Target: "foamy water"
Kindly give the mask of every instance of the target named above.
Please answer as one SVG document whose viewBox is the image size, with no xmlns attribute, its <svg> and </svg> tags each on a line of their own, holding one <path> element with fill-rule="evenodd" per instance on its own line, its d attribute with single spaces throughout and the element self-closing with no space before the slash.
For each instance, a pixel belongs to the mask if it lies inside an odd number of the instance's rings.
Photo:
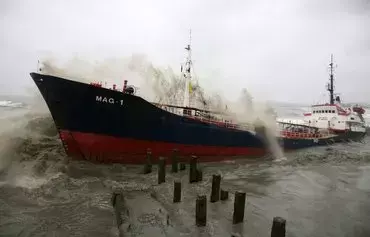
<svg viewBox="0 0 370 237">
<path fill-rule="evenodd" d="M 15 102 L 6 100 L 4 101 L 0 101 L 0 107 L 7 107 L 14 108 L 23 107 L 24 105 L 24 104 L 20 102 Z"/>
</svg>

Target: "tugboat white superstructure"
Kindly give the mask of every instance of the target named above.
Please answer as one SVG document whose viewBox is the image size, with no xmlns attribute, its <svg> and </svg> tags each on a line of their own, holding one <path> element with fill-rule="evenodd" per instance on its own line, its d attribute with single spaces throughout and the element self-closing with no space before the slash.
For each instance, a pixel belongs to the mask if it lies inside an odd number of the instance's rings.
<svg viewBox="0 0 370 237">
<path fill-rule="evenodd" d="M 278 119 L 277 122 L 280 131 L 278 138 L 279 142 L 285 150 L 291 150 L 316 146 L 323 146 L 338 142 L 349 141 L 360 141 L 366 134 L 366 128 L 363 116 L 365 110 L 359 106 L 346 107 L 342 105 L 339 96 L 334 97 L 333 55 L 331 56 L 330 69 L 330 80 L 327 89 L 329 91 L 330 99 L 329 103 L 316 105 L 312 105 L 310 113 L 305 113 L 303 119 L 290 120 Z"/>
<path fill-rule="evenodd" d="M 356 140 L 363 137 L 366 133 L 366 127 L 365 121 L 363 117 L 365 110 L 361 107 L 357 105 L 355 106 L 346 107 L 341 104 L 341 100 L 339 96 L 334 94 L 333 55 L 331 55 L 330 70 L 330 79 L 326 89 L 329 91 L 329 103 L 316 105 L 312 105 L 310 113 L 305 113 L 304 120 L 305 125 L 311 126 L 320 129 L 326 129 L 335 134 L 340 135 L 343 139 Z"/>
</svg>

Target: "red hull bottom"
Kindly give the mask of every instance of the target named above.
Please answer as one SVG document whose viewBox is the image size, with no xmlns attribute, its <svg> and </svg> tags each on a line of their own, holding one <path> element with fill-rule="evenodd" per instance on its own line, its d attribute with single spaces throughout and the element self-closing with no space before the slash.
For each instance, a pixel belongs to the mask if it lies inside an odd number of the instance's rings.
<svg viewBox="0 0 370 237">
<path fill-rule="evenodd" d="M 198 156 L 199 162 L 214 162 L 226 160 L 231 160 L 237 157 L 243 158 L 250 157 L 262 157 L 266 152 L 264 148 L 241 147 L 227 147 L 211 146 L 191 145 L 152 141 L 141 140 L 126 138 L 120 138 L 109 136 L 89 133 L 73 132 L 65 130 L 60 130 L 59 132 L 67 154 L 73 158 L 84 159 L 97 162 L 106 163 L 140 164 L 145 163 L 147 149 L 150 148 L 152 152 L 152 161 L 155 163 L 159 156 L 170 157 L 174 148 L 178 149 L 180 158 L 194 155 Z M 170 163 L 170 158 L 167 162 Z"/>
</svg>

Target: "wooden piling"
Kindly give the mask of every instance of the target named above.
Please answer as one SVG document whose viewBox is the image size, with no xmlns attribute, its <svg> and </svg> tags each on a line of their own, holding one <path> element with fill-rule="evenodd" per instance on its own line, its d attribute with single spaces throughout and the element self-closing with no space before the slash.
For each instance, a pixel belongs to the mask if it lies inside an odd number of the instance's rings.
<svg viewBox="0 0 370 237">
<path fill-rule="evenodd" d="M 223 201 L 228 199 L 228 191 L 226 191 L 222 189 L 221 190 L 220 195 L 220 199 Z"/>
<path fill-rule="evenodd" d="M 151 173 L 152 171 L 151 155 L 151 150 L 149 149 L 147 149 L 146 159 L 146 163 L 144 165 L 144 169 L 143 173 L 146 174 Z"/>
<path fill-rule="evenodd" d="M 174 192 L 173 201 L 174 203 L 181 202 L 181 182 L 176 182 L 175 180 L 174 185 Z"/>
<path fill-rule="evenodd" d="M 186 164 L 184 163 L 180 163 L 180 171 L 187 169 L 186 168 Z"/>
<path fill-rule="evenodd" d="M 196 181 L 199 182 L 203 180 L 203 174 L 202 170 L 198 168 L 196 174 Z"/>
<path fill-rule="evenodd" d="M 165 181 L 166 170 L 165 169 L 165 159 L 164 157 L 160 157 L 159 159 L 158 166 L 158 184 L 164 183 Z"/>
<path fill-rule="evenodd" d="M 273 222 L 271 230 L 271 237 L 285 237 L 286 233 L 286 220 L 284 218 L 280 217 L 274 217 L 273 220 Z"/>
<path fill-rule="evenodd" d="M 235 194 L 234 204 L 233 223 L 233 224 L 237 224 L 243 222 L 244 218 L 245 204 L 246 197 L 246 193 L 244 192 L 238 192 L 238 190 Z"/>
<path fill-rule="evenodd" d="M 172 159 L 172 171 L 173 173 L 177 173 L 178 171 L 178 150 L 176 149 L 173 150 Z"/>
<path fill-rule="evenodd" d="M 121 213 L 124 209 L 124 198 L 122 193 L 117 191 L 114 191 L 111 198 L 111 203 L 113 207 L 116 219 L 116 224 L 119 231 L 119 236 L 123 236 L 123 234 L 120 227 L 123 223 L 123 221 Z"/>
<path fill-rule="evenodd" d="M 215 202 L 219 201 L 220 197 L 220 187 L 221 179 L 221 175 L 213 175 L 212 178 L 212 188 L 210 200 L 211 202 Z"/>
<path fill-rule="evenodd" d="M 189 172 L 189 183 L 192 183 L 197 181 L 196 177 L 197 175 L 197 158 L 196 156 L 192 156 L 190 160 L 189 167 L 190 165 Z"/>
<path fill-rule="evenodd" d="M 207 199 L 206 195 L 201 195 L 203 196 L 198 196 L 196 200 L 196 225 L 199 226 L 206 226 L 207 218 Z"/>
</svg>

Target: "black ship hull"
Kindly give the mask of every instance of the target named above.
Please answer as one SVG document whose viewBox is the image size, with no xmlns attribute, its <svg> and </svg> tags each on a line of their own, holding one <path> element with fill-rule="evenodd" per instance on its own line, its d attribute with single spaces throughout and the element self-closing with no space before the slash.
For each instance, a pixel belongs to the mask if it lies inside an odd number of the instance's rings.
<svg viewBox="0 0 370 237">
<path fill-rule="evenodd" d="M 150 149 L 154 158 L 161 156 L 170 156 L 174 148 L 184 156 L 197 155 L 201 162 L 218 161 L 234 157 L 256 157 L 263 156 L 266 152 L 265 145 L 259 137 L 251 132 L 228 128 L 174 114 L 161 109 L 140 97 L 112 90 L 53 76 L 30 73 L 48 106 L 68 155 L 80 159 L 94 160 L 101 162 L 140 163 L 145 162 L 145 156 L 148 149 Z"/>
</svg>

